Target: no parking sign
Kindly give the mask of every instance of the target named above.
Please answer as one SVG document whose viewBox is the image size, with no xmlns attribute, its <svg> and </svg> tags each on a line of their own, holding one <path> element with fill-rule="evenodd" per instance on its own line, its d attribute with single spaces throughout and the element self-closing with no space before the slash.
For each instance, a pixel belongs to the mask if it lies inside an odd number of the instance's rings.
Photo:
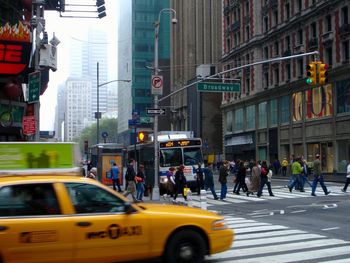
<svg viewBox="0 0 350 263">
<path fill-rule="evenodd" d="M 163 76 L 156 75 L 152 75 L 151 86 L 152 86 L 151 93 L 153 95 L 162 95 L 163 93 Z"/>
</svg>

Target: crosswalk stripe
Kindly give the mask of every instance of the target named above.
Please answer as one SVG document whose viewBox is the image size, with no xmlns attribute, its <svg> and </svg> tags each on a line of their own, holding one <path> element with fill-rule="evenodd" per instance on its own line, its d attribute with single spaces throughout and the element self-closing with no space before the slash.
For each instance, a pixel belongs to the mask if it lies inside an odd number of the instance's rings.
<svg viewBox="0 0 350 263">
<path fill-rule="evenodd" d="M 207 257 L 208 261 L 219 262 L 242 262 L 246 263 L 265 262 L 273 262 L 277 263 L 313 260 L 322 261 L 326 260 L 332 263 L 340 263 L 349 262 L 348 257 L 345 259 L 332 259 L 337 256 L 350 255 L 350 242 L 339 239 L 328 239 L 327 236 L 309 233 L 301 230 L 294 230 L 281 225 L 274 225 L 240 217 L 234 217 L 234 215 L 225 215 L 225 221 L 235 232 L 235 236 L 233 244 L 230 250 Z M 331 257 L 331 260 L 327 260 Z"/>
<path fill-rule="evenodd" d="M 226 224 L 230 227 L 233 226 L 231 227 L 235 230 L 242 228 L 250 227 L 261 226 L 271 226 L 271 224 L 265 223 L 255 222 L 257 223 L 244 223 L 238 224 L 234 223 L 230 223 Z"/>
<path fill-rule="evenodd" d="M 277 230 L 288 229 L 288 227 L 278 225 L 274 226 L 270 225 L 271 226 L 263 226 L 253 227 L 238 229 L 234 229 L 234 230 L 236 234 L 243 233 L 248 233 L 266 231 Z"/>
<path fill-rule="evenodd" d="M 277 252 L 286 252 L 295 250 L 300 249 L 309 248 L 307 249 L 313 248 L 317 248 L 327 246 L 337 246 L 349 244 L 350 242 L 342 240 L 336 239 L 326 239 L 322 238 L 324 239 L 299 242 L 293 243 L 268 245 L 262 246 L 254 246 L 254 249 L 248 248 L 235 249 L 235 247 L 233 244 L 233 248 L 227 251 L 223 252 L 219 254 L 214 258 L 221 258 L 219 259 L 228 258 L 235 258 L 245 256 L 245 257 L 253 255 L 260 255 Z M 310 259 L 314 258 L 318 258 L 316 254 L 316 257 L 311 257 Z M 264 262 L 268 262 L 264 257 Z M 294 257 L 293 259 L 295 262 L 296 260 Z M 275 262 L 281 262 L 280 260 Z M 309 250 L 307 253 L 310 254 Z M 286 256 L 284 254 L 283 258 Z M 333 249 L 332 254 L 333 256 Z M 306 258 L 301 258 L 304 259 Z"/>
<path fill-rule="evenodd" d="M 314 250 L 310 250 L 303 252 L 298 252 L 279 255 L 250 258 L 245 257 L 241 262 L 248 263 L 264 262 L 275 263 L 281 263 L 296 262 L 298 261 L 302 262 L 306 262 L 309 260 L 319 260 L 337 256 L 346 255 L 350 254 L 350 246 L 343 246 L 341 247 L 329 248 Z M 232 259 L 228 260 L 224 260 L 220 259 L 220 262 L 233 262 Z M 349 258 L 343 261 L 339 262 L 349 262 Z M 331 261 L 327 260 L 327 262 L 337 262 L 339 261 Z M 307 247 L 307 242 L 304 246 Z M 251 249 L 254 251 L 255 248 Z"/>
<path fill-rule="evenodd" d="M 286 230 L 281 230 L 269 232 L 268 234 L 269 237 L 281 236 L 292 235 L 303 234 L 307 234 L 307 232 L 299 230 L 295 230 L 290 229 Z M 256 233 L 246 234 L 243 233 L 239 234 L 235 233 L 235 241 L 242 240 L 247 240 L 265 237 L 267 236 L 267 234 L 264 232 L 260 233 Z"/>
<path fill-rule="evenodd" d="M 250 240 L 240 240 L 233 243 L 233 247 L 235 248 L 240 247 L 252 246 L 257 245 L 261 245 L 278 243 L 296 241 L 297 241 L 320 238 L 325 238 L 327 237 L 315 234 L 304 235 L 306 234 L 297 234 L 297 235 L 277 237 L 266 237 L 258 239 Z"/>
</svg>

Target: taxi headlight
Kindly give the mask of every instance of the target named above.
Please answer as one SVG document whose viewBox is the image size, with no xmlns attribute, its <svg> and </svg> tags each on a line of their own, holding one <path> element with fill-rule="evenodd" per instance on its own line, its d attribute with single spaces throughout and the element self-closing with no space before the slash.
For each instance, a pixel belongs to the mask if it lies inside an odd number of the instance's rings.
<svg viewBox="0 0 350 263">
<path fill-rule="evenodd" d="M 218 221 L 214 221 L 212 224 L 212 230 L 223 230 L 228 228 L 228 226 L 227 226 L 225 221 L 223 220 L 216 220 Z"/>
</svg>

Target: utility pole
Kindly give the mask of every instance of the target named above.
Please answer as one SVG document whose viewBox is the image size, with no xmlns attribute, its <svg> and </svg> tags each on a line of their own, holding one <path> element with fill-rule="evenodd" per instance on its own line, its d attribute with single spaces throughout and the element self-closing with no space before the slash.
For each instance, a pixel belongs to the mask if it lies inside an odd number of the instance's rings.
<svg viewBox="0 0 350 263">
<path fill-rule="evenodd" d="M 32 3 L 32 16 L 31 23 L 35 29 L 36 32 L 35 37 L 35 47 L 34 64 L 34 70 L 40 72 L 39 63 L 40 54 L 41 42 L 40 34 L 44 31 L 45 26 L 44 13 L 44 7 L 45 1 L 43 0 L 33 0 Z M 36 129 L 34 137 L 34 141 L 39 141 L 40 139 L 40 94 L 38 100 L 34 105 L 34 112 L 36 127 Z M 35 15 L 34 17 L 34 13 L 35 11 Z"/>
</svg>

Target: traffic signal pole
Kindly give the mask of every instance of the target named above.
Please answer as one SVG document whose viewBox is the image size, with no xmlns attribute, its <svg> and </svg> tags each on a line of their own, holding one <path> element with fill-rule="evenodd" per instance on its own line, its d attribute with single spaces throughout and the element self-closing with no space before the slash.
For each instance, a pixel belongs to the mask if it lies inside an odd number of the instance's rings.
<svg viewBox="0 0 350 263">
<path fill-rule="evenodd" d="M 310 52 L 293 55 L 284 57 L 279 57 L 271 59 L 259 61 L 252 63 L 233 68 L 215 74 L 207 77 L 205 77 L 199 80 L 174 91 L 171 93 L 163 97 L 158 99 L 158 102 L 160 102 L 196 84 L 204 81 L 209 79 L 220 80 L 220 77 L 225 74 L 230 72 L 239 70 L 245 68 L 262 64 L 273 62 L 286 60 L 313 55 L 315 55 L 315 58 L 317 58 L 320 52 L 316 51 L 312 51 L 314 52 Z"/>
</svg>

